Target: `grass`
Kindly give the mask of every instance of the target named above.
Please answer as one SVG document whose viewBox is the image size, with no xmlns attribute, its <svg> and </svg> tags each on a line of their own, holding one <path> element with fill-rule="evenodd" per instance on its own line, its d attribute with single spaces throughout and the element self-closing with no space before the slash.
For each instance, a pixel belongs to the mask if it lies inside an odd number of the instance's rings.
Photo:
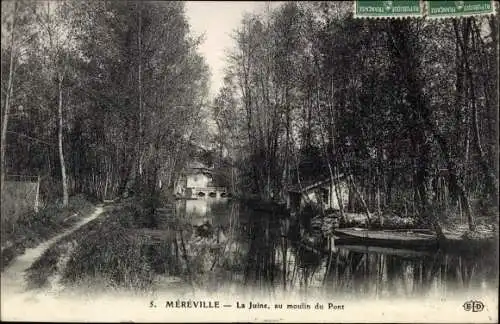
<svg viewBox="0 0 500 324">
<path fill-rule="evenodd" d="M 69 246 L 68 244 L 56 244 L 47 250 L 42 257 L 35 261 L 32 266 L 28 269 L 27 274 L 28 283 L 30 288 L 38 288 L 45 287 L 47 284 L 50 276 L 54 275 L 58 269 L 58 264 L 60 259 L 64 254 Z"/>
<path fill-rule="evenodd" d="M 144 291 L 149 290 L 158 274 L 177 275 L 181 272 L 178 260 L 173 249 L 173 237 L 154 245 L 144 236 L 137 234 L 140 229 L 153 223 L 149 202 L 144 201 L 138 204 L 133 201 L 127 201 L 105 210 L 103 215 L 67 236 L 49 248 L 32 266 L 28 271 L 28 283 L 33 287 L 42 287 L 48 283 L 49 277 L 60 271 L 62 284 L 76 288 L 84 288 L 94 282 L 108 290 L 127 288 Z M 57 268 L 58 261 L 65 255 L 67 246 L 71 243 L 74 248 L 63 270 Z"/>
<path fill-rule="evenodd" d="M 175 277 L 190 282 L 194 285 L 202 285 L 197 279 L 203 278 L 212 269 L 215 254 L 221 252 L 215 247 L 214 238 L 200 238 L 187 226 L 176 222 L 172 228 L 156 231 L 150 231 L 157 223 L 150 207 L 151 201 L 138 201 L 130 200 L 113 205 L 106 209 L 101 216 L 65 237 L 48 249 L 28 270 L 28 283 L 32 288 L 42 287 L 48 284 L 52 275 L 59 274 L 63 285 L 69 288 L 86 291 L 91 286 L 94 290 L 104 289 L 109 291 L 128 290 L 138 292 L 150 292 L 157 289 L 158 280 Z M 160 233 L 155 241 L 150 237 L 150 233 Z M 185 227 L 182 240 L 178 229 Z M 71 253 L 67 253 L 68 246 L 72 246 Z M 67 263 L 59 260 L 67 258 Z M 57 267 L 64 263 L 63 269 Z"/>
<path fill-rule="evenodd" d="M 134 211 L 129 208 L 123 208 L 111 212 L 98 224 L 94 224 L 96 228 L 89 228 L 89 231 L 77 231 L 75 239 L 80 243 L 69 260 L 62 279 L 67 283 L 76 284 L 96 277 L 102 279 L 111 286 L 127 286 L 140 289 L 148 286 L 153 278 L 153 272 L 148 261 L 145 244 L 131 235 L 129 229 L 132 229 Z"/>
<path fill-rule="evenodd" d="M 1 259 L 0 270 L 2 270 L 11 263 L 14 258 L 24 252 L 26 248 L 32 248 L 58 234 L 65 229 L 69 228 L 84 217 L 91 213 L 95 209 L 95 205 L 81 195 L 70 197 L 69 206 L 65 208 L 61 207 L 60 203 L 51 204 L 41 210 L 37 213 L 33 212 L 24 215 L 14 222 L 10 223 L 6 220 L 1 227 Z"/>
</svg>

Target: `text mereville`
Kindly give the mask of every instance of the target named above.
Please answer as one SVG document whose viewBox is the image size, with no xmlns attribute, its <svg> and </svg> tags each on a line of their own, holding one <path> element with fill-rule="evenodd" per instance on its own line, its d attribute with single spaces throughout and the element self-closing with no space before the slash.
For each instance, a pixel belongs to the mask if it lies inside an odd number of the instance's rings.
<svg viewBox="0 0 500 324">
<path fill-rule="evenodd" d="M 220 302 L 218 301 L 205 301 L 185 300 L 178 300 L 174 301 L 166 301 L 165 303 L 165 307 L 168 308 L 220 308 Z"/>
</svg>

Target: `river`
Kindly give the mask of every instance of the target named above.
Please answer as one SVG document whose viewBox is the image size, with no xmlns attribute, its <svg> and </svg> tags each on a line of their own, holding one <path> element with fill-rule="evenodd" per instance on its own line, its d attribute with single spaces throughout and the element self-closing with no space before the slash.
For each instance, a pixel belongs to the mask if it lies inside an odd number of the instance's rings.
<svg viewBox="0 0 500 324">
<path fill-rule="evenodd" d="M 388 249 L 374 247 L 330 245 L 326 253 L 317 254 L 295 243 L 289 236 L 290 220 L 261 212 L 230 200 L 207 198 L 198 200 L 178 200 L 172 213 L 149 234 L 159 236 L 158 240 L 138 240 L 141 248 L 140 262 L 134 263 L 148 269 L 140 273 L 152 274 L 154 281 L 149 290 L 141 291 L 136 288 L 105 285 L 97 277 L 76 287 L 68 286 L 64 289 L 45 289 L 23 290 L 20 284 L 14 289 L 18 292 L 6 296 L 2 288 L 2 319 L 12 320 L 145 322 L 188 321 L 198 322 L 217 321 L 240 321 L 245 322 L 266 320 L 296 322 L 304 321 L 371 322 L 427 321 L 497 322 L 498 288 L 498 273 L 496 254 L 490 251 L 480 255 L 463 255 L 440 251 L 429 252 Z M 469 306 L 484 305 L 484 312 L 466 311 Z M 17 277 L 24 272 L 27 264 L 19 264 Z M 131 273 L 117 267 L 116 275 Z M 191 303 L 189 309 L 171 305 Z M 209 308 L 217 303 L 221 310 Z M 192 309 L 200 304 L 204 304 L 203 309 Z M 321 305 L 325 308 L 321 312 L 315 305 Z M 130 259 L 138 254 L 130 253 Z"/>
<path fill-rule="evenodd" d="M 289 220 L 251 209 L 231 200 L 208 198 L 196 200 L 180 200 L 176 202 L 176 216 L 193 225 L 210 224 L 213 233 L 206 239 L 194 232 L 174 242 L 181 250 L 187 265 L 184 273 L 181 266 L 171 267 L 164 272 L 169 275 L 185 273 L 193 286 L 209 292 L 236 293 L 241 291 L 265 294 L 310 295 L 328 297 L 332 295 L 346 299 L 355 298 L 411 298 L 425 296 L 440 298 L 462 291 L 492 291 L 498 288 L 496 259 L 491 253 L 486 255 L 460 255 L 442 251 L 422 252 L 362 246 L 332 246 L 329 253 L 316 254 L 288 239 Z"/>
</svg>

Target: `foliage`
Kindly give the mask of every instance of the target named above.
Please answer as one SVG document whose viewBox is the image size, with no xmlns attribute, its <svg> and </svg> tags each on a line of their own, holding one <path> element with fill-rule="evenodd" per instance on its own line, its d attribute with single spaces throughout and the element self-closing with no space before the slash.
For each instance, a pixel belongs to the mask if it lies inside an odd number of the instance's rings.
<svg viewBox="0 0 500 324">
<path fill-rule="evenodd" d="M 67 183 L 70 193 L 85 193 L 103 200 L 126 194 L 142 192 L 152 193 L 172 186 L 189 153 L 188 146 L 202 134 L 201 113 L 207 94 L 208 68 L 196 50 L 201 40 L 192 36 L 184 12 L 184 4 L 179 2 L 88 1 L 11 1 L 2 3 L 2 49 L 2 84 L 7 82 L 11 70 L 13 83 L 9 100 L 6 89 L 2 86 L 2 113 L 8 98 L 11 106 L 6 127 L 5 166 L 1 169 L 9 174 L 38 174 L 60 181 L 62 174 L 67 174 L 67 180 L 60 183 Z M 9 58 L 13 56 L 13 68 L 9 69 Z M 58 144 L 58 131 L 61 130 L 61 145 Z M 17 22 L 12 29 L 10 24 L 14 18 Z M 62 120 L 62 127 L 58 127 L 58 120 Z M 10 39 L 14 39 L 14 45 L 10 46 Z M 62 113 L 58 115 L 58 104 Z M 62 172 L 63 163 L 67 170 Z"/>
<path fill-rule="evenodd" d="M 303 3 L 284 3 L 272 11 L 246 15 L 234 35 L 236 44 L 228 59 L 229 67 L 224 86 L 214 102 L 214 117 L 217 121 L 221 150 L 227 149 L 228 156 L 238 167 L 238 183 L 267 199 L 284 200 L 288 186 L 298 181 L 342 174 L 348 175 L 350 199 L 358 201 L 368 216 L 386 211 L 419 216 L 420 221 L 439 230 L 442 219 L 436 211 L 460 209 L 471 230 L 475 227 L 474 216 L 478 216 L 470 201 L 481 199 L 485 205 L 497 205 L 498 172 L 494 158 L 497 151 L 497 95 L 492 89 L 497 89 L 498 17 L 471 17 L 458 20 L 432 21 L 415 20 L 395 21 L 354 19 L 348 4 L 339 2 Z M 228 134 L 239 134 L 237 143 L 227 140 Z"/>
<path fill-rule="evenodd" d="M 100 278 L 112 287 L 121 286 L 139 288 L 144 288 L 151 282 L 153 274 L 147 258 L 146 247 L 138 240 L 134 240 L 132 235 L 127 233 L 130 228 L 119 226 L 118 221 L 120 217 L 128 218 L 133 216 L 122 209 L 107 215 L 101 222 L 96 222 L 87 228 L 87 231 L 79 231 L 79 237 L 75 237 L 79 244 L 70 258 L 63 274 L 63 280 L 68 283 L 79 284 L 87 278 Z M 82 239 L 82 235 L 86 235 L 86 239 Z"/>
</svg>

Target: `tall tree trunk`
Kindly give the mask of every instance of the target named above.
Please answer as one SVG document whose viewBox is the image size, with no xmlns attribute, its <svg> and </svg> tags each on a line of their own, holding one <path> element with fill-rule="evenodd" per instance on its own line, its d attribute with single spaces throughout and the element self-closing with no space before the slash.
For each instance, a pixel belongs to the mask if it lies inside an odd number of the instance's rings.
<svg viewBox="0 0 500 324">
<path fill-rule="evenodd" d="M 59 157 L 61 166 L 61 170 L 63 193 L 63 206 L 67 207 L 69 203 L 68 182 L 67 178 L 63 146 L 63 125 L 62 102 L 63 98 L 62 87 L 62 83 L 63 81 L 62 76 L 59 72 L 58 77 L 58 119 L 59 123 L 58 132 L 58 137 Z"/>
<path fill-rule="evenodd" d="M 401 72 L 408 91 L 408 101 L 411 105 L 412 109 L 407 112 L 407 116 L 410 122 L 409 126 L 414 126 L 419 132 L 412 134 L 412 141 L 416 149 L 421 148 L 417 160 L 419 165 L 418 166 L 416 177 L 416 186 L 421 204 L 423 216 L 432 226 L 435 230 L 438 236 L 442 238 L 443 234 L 439 221 L 431 208 L 428 194 L 429 190 L 428 186 L 429 176 L 428 168 L 432 165 L 433 159 L 431 146 L 433 141 L 438 136 L 444 138 L 438 132 L 432 120 L 432 115 L 427 98 L 422 91 L 423 87 L 423 82 L 419 75 L 420 62 L 417 55 L 418 47 L 417 37 L 411 29 L 411 24 L 407 21 L 391 21 L 392 52 Z M 444 154 L 448 151 L 447 160 L 448 166 L 452 165 L 448 146 L 440 142 L 440 147 Z M 450 170 L 450 173 L 456 173 L 456 170 Z"/>
<path fill-rule="evenodd" d="M 357 186 L 355 182 L 353 174 L 349 174 L 348 177 L 349 182 L 351 186 L 351 187 L 361 203 L 364 211 L 367 218 L 367 224 L 369 228 L 371 225 L 371 214 L 368 206 L 362 194 Z"/>
<path fill-rule="evenodd" d="M 495 202 L 498 194 L 498 181 L 494 171 L 489 165 L 488 160 L 484 151 L 481 143 L 476 93 L 476 86 L 473 72 L 471 64 L 471 60 L 477 52 L 476 48 L 478 43 L 477 36 L 474 32 L 472 26 L 474 22 L 471 17 L 463 22 L 461 29 L 458 22 L 454 20 L 453 25 L 458 46 L 461 51 L 460 60 L 460 68 L 466 79 L 465 87 L 467 87 L 471 110 L 471 118 L 468 119 L 467 128 L 472 127 L 473 142 L 478 152 L 478 161 L 481 168 L 486 179 L 486 183 L 489 194 L 495 197 Z M 468 221 L 470 230 L 475 230 L 475 225 L 469 200 L 467 199 L 464 185 L 457 178 L 456 171 L 450 170 L 450 180 L 460 196 Z M 442 146 L 446 144 L 446 138 L 440 140 Z M 493 38 L 496 31 L 491 30 Z"/>
<path fill-rule="evenodd" d="M 282 183 L 281 188 L 287 187 L 291 180 L 290 177 L 289 153 L 290 151 L 290 127 L 291 123 L 290 118 L 290 106 L 288 102 L 288 89 L 287 87 L 287 91 L 286 118 L 286 136 L 285 153 L 285 157 L 284 164 L 285 162 L 284 171 L 284 178 Z M 281 195 L 282 199 L 285 199 L 286 194 L 284 190 L 281 190 Z"/>
<path fill-rule="evenodd" d="M 383 226 L 383 221 L 381 205 L 381 199 L 380 180 L 381 178 L 380 171 L 378 171 L 376 179 L 376 199 L 377 211 L 379 219 L 380 225 Z M 379 170 L 379 168 L 376 169 Z"/>
<path fill-rule="evenodd" d="M 10 32 L 11 39 L 10 46 L 9 72 L 7 89 L 6 93 L 5 102 L 2 121 L 1 140 L 0 146 L 1 158 L 0 156 L 1 161 L 0 172 L 1 172 L 0 187 L 3 193 L 4 184 L 5 182 L 6 164 L 5 155 L 6 157 L 6 143 L 8 123 L 11 106 L 11 98 L 13 90 L 13 80 L 14 74 L 13 70 L 14 66 L 14 36 L 16 17 L 17 5 L 17 1 L 14 2 L 13 20 Z"/>
<path fill-rule="evenodd" d="M 343 220 L 345 220 L 345 215 L 344 204 L 343 200 L 342 193 L 341 181 L 338 180 L 342 177 L 340 177 L 340 174 L 338 170 L 338 165 L 336 162 L 333 171 L 334 175 L 333 179 L 333 183 L 332 181 L 335 191 L 335 193 L 339 207 L 340 215 Z"/>
<path fill-rule="evenodd" d="M 478 156 L 479 164 L 485 176 L 489 193 L 493 193 L 495 196 L 498 191 L 498 182 L 494 171 L 490 168 L 486 154 L 482 146 L 481 142 L 478 115 L 477 101 L 476 96 L 476 85 L 472 68 L 471 61 L 477 53 L 478 37 L 474 32 L 473 25 L 474 22 L 472 18 L 468 18 L 464 23 L 460 34 L 458 23 L 454 20 L 454 26 L 457 42 L 461 51 L 462 68 L 465 72 L 470 103 L 472 114 L 471 120 L 473 133 L 473 140 L 479 154 Z"/>
<path fill-rule="evenodd" d="M 479 159 L 479 163 L 487 180 L 488 192 L 494 194 L 498 193 L 498 184 L 496 176 L 494 172 L 490 167 L 484 150 L 481 143 L 479 124 L 478 112 L 475 91 L 474 86 L 475 88 L 472 71 L 468 63 L 466 63 L 467 73 L 469 79 L 469 83 L 470 97 L 472 109 L 472 121 L 473 135 L 474 143 L 479 154 L 478 159 Z"/>
<path fill-rule="evenodd" d="M 138 171 L 139 177 L 143 172 L 143 157 L 142 150 L 144 133 L 143 128 L 143 114 L 142 81 L 142 15 L 141 8 L 138 2 L 137 6 L 138 10 L 138 27 L 137 42 L 139 55 L 138 70 L 138 84 L 139 106 L 139 133 L 138 156 Z"/>
<path fill-rule="evenodd" d="M 475 230 L 475 222 L 473 216 L 472 208 L 464 185 L 459 177 L 457 173 L 458 168 L 450 155 L 449 148 L 446 138 L 442 135 L 438 133 L 434 130 L 434 125 L 427 126 L 433 131 L 433 136 L 437 141 L 444 156 L 447 164 L 448 174 L 448 178 L 452 189 L 457 192 L 459 196 L 467 217 L 469 228 L 471 231 Z"/>
</svg>

